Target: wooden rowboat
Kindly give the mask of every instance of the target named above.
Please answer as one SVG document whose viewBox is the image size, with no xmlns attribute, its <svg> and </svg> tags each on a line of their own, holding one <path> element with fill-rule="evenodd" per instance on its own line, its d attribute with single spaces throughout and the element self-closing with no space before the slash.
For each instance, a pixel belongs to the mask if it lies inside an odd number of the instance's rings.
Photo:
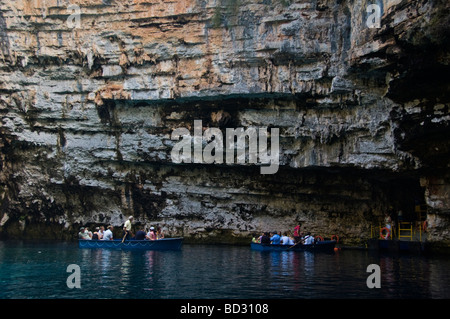
<svg viewBox="0 0 450 319">
<path fill-rule="evenodd" d="M 97 248 L 112 249 L 135 250 L 180 250 L 182 246 L 183 238 L 165 238 L 157 240 L 125 240 L 123 243 L 121 239 L 109 240 L 89 240 L 79 239 L 79 248 Z"/>
<path fill-rule="evenodd" d="M 326 241 L 319 241 L 314 244 L 306 245 L 299 244 L 295 245 L 279 245 L 269 244 L 251 243 L 251 249 L 259 251 L 311 251 L 315 252 L 316 251 L 333 252 L 335 247 L 336 241 L 334 240 L 330 240 Z"/>
</svg>

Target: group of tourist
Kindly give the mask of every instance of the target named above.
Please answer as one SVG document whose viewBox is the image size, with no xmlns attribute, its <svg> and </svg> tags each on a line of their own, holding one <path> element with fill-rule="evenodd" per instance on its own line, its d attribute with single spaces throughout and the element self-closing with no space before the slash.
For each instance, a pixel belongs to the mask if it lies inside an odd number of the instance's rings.
<svg viewBox="0 0 450 319">
<path fill-rule="evenodd" d="M 78 236 L 79 239 L 90 240 L 112 240 L 113 238 L 113 225 L 108 225 L 106 232 L 104 226 L 96 227 L 96 229 L 94 233 L 90 231 L 88 227 L 81 227 Z"/>
<path fill-rule="evenodd" d="M 147 233 L 142 225 L 136 233 L 137 234 L 133 234 L 131 225 L 134 218 L 131 215 L 125 223 L 123 227 L 122 239 L 131 240 L 156 240 L 164 238 L 164 233 L 160 227 L 150 227 Z M 104 226 L 96 227 L 95 231 L 93 232 L 88 229 L 88 227 L 81 227 L 78 236 L 79 239 L 90 240 L 113 240 L 113 231 L 114 227 L 110 224 L 105 231 Z"/>
<path fill-rule="evenodd" d="M 252 242 L 261 244 L 288 245 L 304 244 L 307 245 L 314 244 L 314 236 L 312 236 L 310 232 L 307 232 L 306 235 L 300 232 L 300 225 L 297 225 L 294 229 L 293 234 L 286 232 L 283 233 L 275 231 L 271 232 L 263 232 L 258 238 L 257 236 L 253 237 Z"/>
</svg>

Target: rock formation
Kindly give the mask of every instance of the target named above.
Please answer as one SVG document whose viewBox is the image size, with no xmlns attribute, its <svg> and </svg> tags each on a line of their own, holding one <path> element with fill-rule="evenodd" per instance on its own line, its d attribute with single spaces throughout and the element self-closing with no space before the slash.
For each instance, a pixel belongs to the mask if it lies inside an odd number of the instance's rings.
<svg viewBox="0 0 450 319">
<path fill-rule="evenodd" d="M 361 245 L 370 235 L 372 226 L 379 226 L 386 212 L 402 210 L 406 215 L 414 216 L 414 205 L 423 201 L 427 207 L 428 240 L 440 247 L 450 247 L 450 136 L 449 123 L 450 3 L 445 0 L 170 0 L 0 0 L 0 107 L 1 117 L 0 140 L 0 233 L 3 238 L 75 238 L 80 226 L 106 224 L 120 225 L 132 214 L 137 225 L 161 225 L 169 236 L 183 236 L 191 240 L 223 242 L 244 242 L 252 233 L 267 230 L 291 230 L 300 222 L 303 229 L 327 237 L 338 233 L 342 242 L 351 245 Z M 194 120 L 202 120 L 203 128 L 267 127 L 280 129 L 279 170 L 274 174 L 260 174 L 259 165 L 174 163 L 170 153 L 176 141 L 170 138 L 173 130 L 182 126 L 193 131 Z"/>
</svg>

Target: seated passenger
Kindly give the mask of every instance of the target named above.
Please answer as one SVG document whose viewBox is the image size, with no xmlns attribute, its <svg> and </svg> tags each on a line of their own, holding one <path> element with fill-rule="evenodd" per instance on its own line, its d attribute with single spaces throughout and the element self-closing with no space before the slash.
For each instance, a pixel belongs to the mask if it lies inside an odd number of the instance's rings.
<svg viewBox="0 0 450 319">
<path fill-rule="evenodd" d="M 269 244 L 271 243 L 269 235 L 269 233 L 265 232 L 261 237 L 260 243 L 263 244 Z"/>
<path fill-rule="evenodd" d="M 164 234 L 161 228 L 162 227 L 157 227 L 156 236 L 157 239 L 162 239 L 164 238 Z"/>
<path fill-rule="evenodd" d="M 258 237 L 256 233 L 255 233 L 252 239 L 252 243 L 261 243 L 261 238 L 264 234 L 263 233 L 259 236 Z"/>
<path fill-rule="evenodd" d="M 309 231 L 306 236 L 304 238 L 304 243 L 305 245 L 309 245 L 314 244 L 314 238 Z"/>
<path fill-rule="evenodd" d="M 100 226 L 102 227 L 96 227 L 96 230 L 93 234 L 92 239 L 97 240 L 101 240 L 103 236 L 104 230 L 104 226 Z"/>
<path fill-rule="evenodd" d="M 154 227 L 150 227 L 150 231 L 147 234 L 145 238 L 149 240 L 156 240 L 156 234 L 154 230 Z"/>
<path fill-rule="evenodd" d="M 92 238 L 89 235 L 88 231 L 83 226 L 82 228 L 81 226 L 80 231 L 78 234 L 79 239 L 89 240 Z"/>
<path fill-rule="evenodd" d="M 88 235 L 90 238 L 88 239 L 92 239 L 93 235 L 93 234 L 88 228 L 87 226 L 85 229 L 85 231 Z"/>
<path fill-rule="evenodd" d="M 93 234 L 92 239 L 94 240 L 98 240 L 99 239 L 98 234 L 99 227 L 96 227 L 96 230 Z"/>
<path fill-rule="evenodd" d="M 287 236 L 289 237 L 289 240 L 288 245 L 292 245 L 296 244 L 295 237 L 291 236 Z"/>
<path fill-rule="evenodd" d="M 102 240 L 113 240 L 113 232 L 112 234 L 113 226 L 111 225 L 110 224 L 107 228 L 107 229 L 104 233 Z"/>
<path fill-rule="evenodd" d="M 279 245 L 280 243 L 281 237 L 276 233 L 278 232 L 274 232 L 273 231 L 272 236 L 270 239 L 271 243 L 275 245 Z"/>
<path fill-rule="evenodd" d="M 145 240 L 146 234 L 143 228 L 142 227 L 136 232 L 135 239 L 136 240 Z"/>
<path fill-rule="evenodd" d="M 98 236 L 100 240 L 103 238 L 105 230 L 105 227 L 104 226 L 100 226 L 100 228 L 98 232 Z"/>
<path fill-rule="evenodd" d="M 282 245 L 293 245 L 293 242 L 291 243 L 292 240 L 288 237 L 287 233 L 285 232 L 281 238 L 281 240 L 280 240 Z"/>
</svg>

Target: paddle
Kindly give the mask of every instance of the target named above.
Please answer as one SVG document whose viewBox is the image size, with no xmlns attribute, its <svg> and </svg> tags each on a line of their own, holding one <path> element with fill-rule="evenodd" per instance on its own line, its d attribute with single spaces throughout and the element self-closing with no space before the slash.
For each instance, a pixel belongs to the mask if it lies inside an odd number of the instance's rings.
<svg viewBox="0 0 450 319">
<path fill-rule="evenodd" d="M 123 243 L 128 233 L 129 232 L 125 231 L 125 234 L 122 240 L 122 244 Z"/>
<path fill-rule="evenodd" d="M 297 242 L 297 243 L 287 249 L 290 249 L 294 247 L 300 243 L 301 243 L 301 240 Z"/>
</svg>

